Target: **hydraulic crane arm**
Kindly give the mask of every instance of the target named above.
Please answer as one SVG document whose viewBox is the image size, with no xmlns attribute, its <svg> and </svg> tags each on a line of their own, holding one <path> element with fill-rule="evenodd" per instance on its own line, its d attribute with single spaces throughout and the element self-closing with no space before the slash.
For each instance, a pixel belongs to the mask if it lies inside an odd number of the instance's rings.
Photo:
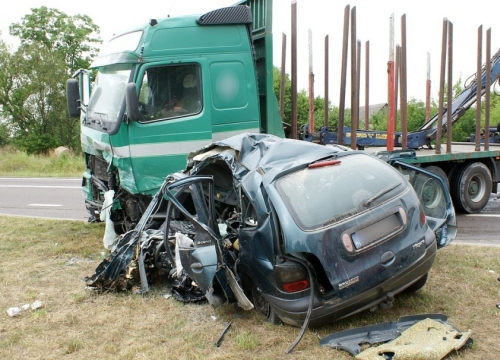
<svg viewBox="0 0 500 360">
<path fill-rule="evenodd" d="M 484 95 L 486 91 L 485 87 L 487 76 L 490 76 L 490 84 L 493 84 L 500 74 L 500 50 L 498 50 L 496 54 L 491 58 L 491 69 L 490 74 L 486 74 L 486 67 L 483 65 L 480 82 L 480 90 L 478 90 L 478 82 L 475 77 L 458 96 L 453 100 L 452 107 L 452 125 L 476 102 L 477 96 L 477 92 L 481 90 L 481 95 Z M 427 133 L 427 137 L 431 139 L 435 138 L 435 132 L 438 121 L 438 115 L 435 115 L 419 128 L 418 130 L 434 130 Z M 447 114 L 446 111 L 443 115 L 442 124 L 444 130 L 447 122 Z"/>
</svg>

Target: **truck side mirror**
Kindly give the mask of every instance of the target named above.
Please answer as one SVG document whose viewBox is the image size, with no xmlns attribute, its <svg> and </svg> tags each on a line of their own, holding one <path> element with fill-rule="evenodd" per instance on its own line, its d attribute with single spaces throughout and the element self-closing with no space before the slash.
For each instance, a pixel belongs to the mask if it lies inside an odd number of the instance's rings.
<svg viewBox="0 0 500 360">
<path fill-rule="evenodd" d="M 67 102 L 68 110 L 70 117 L 80 117 L 81 112 L 80 103 L 80 99 L 79 84 L 77 80 L 72 78 L 67 80 L 66 87 Z"/>
<path fill-rule="evenodd" d="M 138 121 L 141 117 L 139 110 L 139 99 L 136 90 L 136 83 L 131 82 L 126 85 L 125 99 L 127 111 L 127 115 L 130 120 Z"/>
</svg>

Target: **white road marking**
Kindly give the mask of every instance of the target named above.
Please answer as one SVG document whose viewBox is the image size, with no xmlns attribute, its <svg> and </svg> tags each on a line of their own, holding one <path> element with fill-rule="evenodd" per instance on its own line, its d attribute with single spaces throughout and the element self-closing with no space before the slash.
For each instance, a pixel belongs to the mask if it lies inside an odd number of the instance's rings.
<svg viewBox="0 0 500 360">
<path fill-rule="evenodd" d="M 467 214 L 464 216 L 469 217 L 500 217 L 500 214 Z"/>
<path fill-rule="evenodd" d="M 58 204 L 29 204 L 26 206 L 30 206 L 47 207 L 59 207 L 64 205 Z"/>
<path fill-rule="evenodd" d="M 28 180 L 34 181 L 32 180 L 51 181 L 80 181 L 78 182 L 82 181 L 81 178 L 52 178 L 34 177 L 24 178 L 4 177 L 0 177 L 0 180 Z"/>
<path fill-rule="evenodd" d="M 32 185 L 1 185 L 0 183 L 0 188 L 45 188 L 64 189 L 81 189 L 81 186 L 52 186 Z"/>
</svg>

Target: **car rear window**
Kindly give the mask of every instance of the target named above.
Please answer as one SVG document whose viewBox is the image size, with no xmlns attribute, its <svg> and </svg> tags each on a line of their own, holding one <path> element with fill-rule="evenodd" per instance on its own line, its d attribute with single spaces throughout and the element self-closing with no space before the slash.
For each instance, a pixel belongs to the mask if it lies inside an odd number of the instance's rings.
<svg viewBox="0 0 500 360">
<path fill-rule="evenodd" d="M 400 173 L 388 164 L 374 157 L 360 153 L 338 157 L 337 161 L 325 161 L 323 166 L 319 163 L 312 164 L 307 168 L 289 174 L 277 180 L 275 185 L 284 202 L 298 226 L 305 230 L 311 230 L 332 224 L 363 212 L 372 210 L 381 204 L 405 191 L 408 185 Z"/>
</svg>

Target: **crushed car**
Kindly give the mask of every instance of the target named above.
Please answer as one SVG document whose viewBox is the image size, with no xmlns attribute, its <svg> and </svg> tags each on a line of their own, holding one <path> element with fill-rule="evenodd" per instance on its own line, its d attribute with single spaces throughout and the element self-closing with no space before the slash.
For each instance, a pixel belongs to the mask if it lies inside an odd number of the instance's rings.
<svg viewBox="0 0 500 360">
<path fill-rule="evenodd" d="M 209 145 L 189 154 L 185 170 L 169 175 L 150 203 L 136 227 L 118 238 L 108 259 L 104 260 L 87 280 L 87 285 L 102 291 L 138 288 L 146 292 L 151 284 L 170 279 L 173 293 L 178 298 L 188 301 L 206 300 L 215 307 L 228 302 L 248 310 L 254 308 L 269 321 L 299 326 L 307 322 L 310 327 L 329 323 L 365 310 L 390 306 L 397 293 L 417 291 L 424 286 L 438 249 L 449 244 L 456 235 L 456 217 L 448 189 L 441 178 L 423 169 L 395 160 L 385 161 L 364 151 L 351 150 L 341 146 L 326 146 L 262 134 L 241 134 Z"/>
</svg>

